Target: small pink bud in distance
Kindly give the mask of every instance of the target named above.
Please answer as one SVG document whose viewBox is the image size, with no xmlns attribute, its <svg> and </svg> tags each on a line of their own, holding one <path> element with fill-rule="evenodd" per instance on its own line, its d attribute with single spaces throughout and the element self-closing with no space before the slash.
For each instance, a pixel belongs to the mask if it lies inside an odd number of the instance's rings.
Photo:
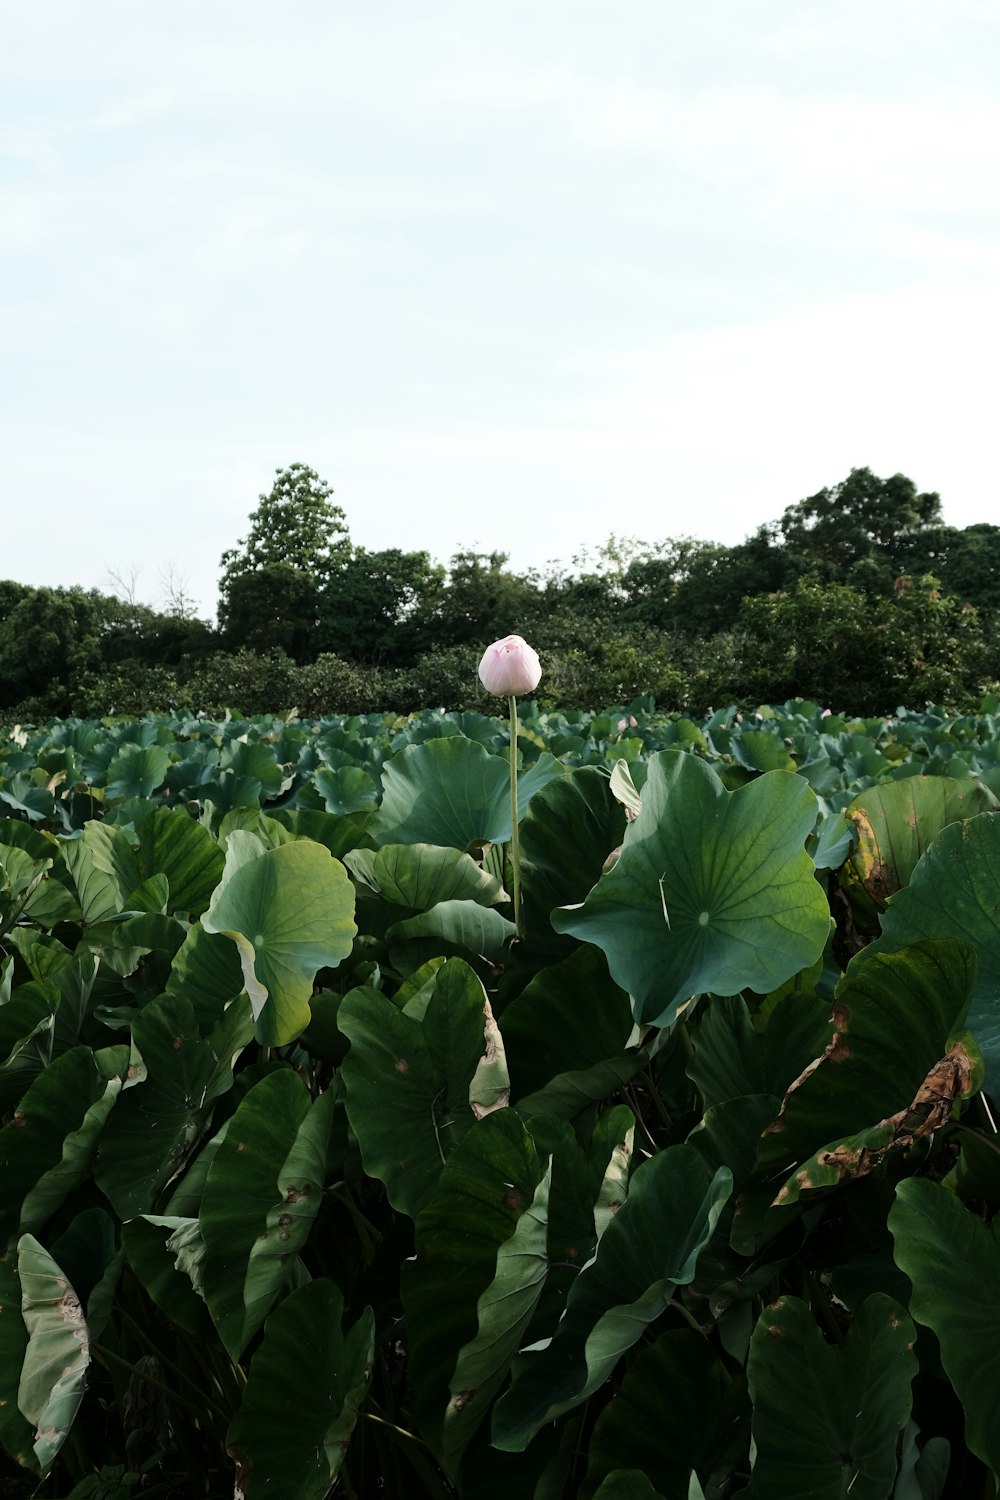
<svg viewBox="0 0 1000 1500">
<path fill-rule="evenodd" d="M 618 730 L 623 731 L 630 727 L 637 727 L 637 721 L 634 716 L 630 716 L 627 718 L 621 718 L 618 722 Z"/>
<path fill-rule="evenodd" d="M 518 635 L 509 635 L 487 647 L 479 666 L 479 679 L 488 692 L 497 696 L 519 695 L 533 691 L 540 681 L 541 667 L 537 653 Z"/>
<path fill-rule="evenodd" d="M 832 711 L 828 708 L 822 711 L 821 717 L 824 718 L 832 715 Z"/>
</svg>

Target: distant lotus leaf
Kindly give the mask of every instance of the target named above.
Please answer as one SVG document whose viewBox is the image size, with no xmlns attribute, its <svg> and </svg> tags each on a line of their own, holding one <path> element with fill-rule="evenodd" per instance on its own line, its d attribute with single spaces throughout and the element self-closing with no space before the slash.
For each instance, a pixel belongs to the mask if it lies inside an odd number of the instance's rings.
<svg viewBox="0 0 1000 1500">
<path fill-rule="evenodd" d="M 226 934 L 236 943 L 257 1026 L 257 1039 L 265 1045 L 285 1045 L 303 1032 L 310 1019 L 309 1001 L 317 971 L 324 967 L 335 967 L 350 953 L 357 930 L 354 921 L 354 890 L 345 869 L 324 847 L 306 840 L 298 840 L 244 859 L 246 834 L 233 833 L 228 842 L 226 871 L 201 922 L 206 931 Z"/>
<path fill-rule="evenodd" d="M 746 988 L 767 994 L 820 956 L 829 932 L 829 908 L 804 845 L 816 819 L 816 797 L 802 779 L 789 772 L 771 772 L 731 793 L 706 763 L 684 752 L 666 751 L 651 757 L 641 813 L 626 830 L 622 855 L 579 907 L 560 908 L 551 917 L 555 928 L 602 947 L 614 980 L 634 996 L 638 1021 L 668 1025 L 683 1002 L 700 991 L 730 996 Z"/>
</svg>

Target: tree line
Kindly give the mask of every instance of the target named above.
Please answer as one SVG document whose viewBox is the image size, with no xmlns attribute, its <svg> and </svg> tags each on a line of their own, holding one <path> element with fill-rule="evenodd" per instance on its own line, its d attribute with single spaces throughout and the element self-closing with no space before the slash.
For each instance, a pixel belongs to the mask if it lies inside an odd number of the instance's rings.
<svg viewBox="0 0 1000 1500">
<path fill-rule="evenodd" d="M 733 701 L 749 706 L 803 696 L 851 713 L 878 714 L 931 701 L 967 707 L 998 684 L 1000 661 L 995 643 L 1000 612 L 1000 527 L 981 523 L 961 529 L 944 524 L 940 499 L 901 474 L 882 479 L 865 468 L 797 503 L 734 547 L 683 537 L 649 543 L 614 539 L 566 568 L 515 572 L 504 552 L 459 551 L 443 566 L 423 551 L 369 550 L 352 543 L 345 514 L 317 472 L 300 462 L 282 470 L 250 516 L 249 532 L 222 556 L 217 621 L 197 619 L 181 591 L 163 611 L 111 593 L 0 582 L 0 711 L 7 719 L 191 709 L 348 713 L 430 706 L 487 708 L 475 669 L 484 644 L 509 632 L 521 634 L 542 654 L 545 671 L 537 699 L 546 706 L 604 707 L 646 696 L 665 708 L 698 713 Z"/>
</svg>

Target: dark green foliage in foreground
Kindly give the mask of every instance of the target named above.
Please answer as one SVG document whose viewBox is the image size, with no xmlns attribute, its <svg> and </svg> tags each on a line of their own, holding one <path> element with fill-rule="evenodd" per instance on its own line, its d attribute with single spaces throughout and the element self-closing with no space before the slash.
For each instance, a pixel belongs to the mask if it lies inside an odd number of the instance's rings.
<svg viewBox="0 0 1000 1500">
<path fill-rule="evenodd" d="M 698 722 L 635 702 L 599 715 L 525 707 L 518 740 L 523 934 L 513 938 L 506 724 L 476 711 L 320 718 L 71 720 L 0 737 L 0 1418 L 0 1491 L 48 1500 L 347 1495 L 481 1500 L 498 1495 L 918 1499 L 992 1495 L 997 1448 L 1000 1161 L 997 1138 L 1000 815 L 1000 702 L 990 697 L 978 711 L 849 720 L 798 700 L 744 719 L 731 707 Z"/>
</svg>

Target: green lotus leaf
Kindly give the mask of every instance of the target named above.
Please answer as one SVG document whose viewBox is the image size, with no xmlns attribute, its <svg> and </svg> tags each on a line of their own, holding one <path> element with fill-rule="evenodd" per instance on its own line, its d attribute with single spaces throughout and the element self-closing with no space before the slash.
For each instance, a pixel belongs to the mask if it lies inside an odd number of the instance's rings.
<svg viewBox="0 0 1000 1500">
<path fill-rule="evenodd" d="M 578 908 L 562 908 L 553 914 L 553 926 L 604 949 L 613 978 L 634 997 L 638 1021 L 662 1026 L 668 1024 L 685 1001 L 698 992 L 732 995 L 746 988 L 767 993 L 816 960 L 826 943 L 830 922 L 826 900 L 804 846 L 816 818 L 816 797 L 802 779 L 788 772 L 771 772 L 731 794 L 705 763 L 686 753 L 669 751 L 651 757 L 641 813 L 627 829 L 621 857 Z"/>
<path fill-rule="evenodd" d="M 310 1109 L 309 1094 L 299 1076 L 288 1067 L 260 1079 L 243 1098 L 214 1157 L 204 1189 L 199 1217 L 206 1255 L 202 1273 L 205 1298 L 227 1351 L 236 1360 L 262 1324 L 281 1287 L 289 1260 L 303 1247 L 321 1201 L 333 1098 L 324 1094 Z"/>
<path fill-rule="evenodd" d="M 442 901 L 470 900 L 489 907 L 509 899 L 500 882 L 467 854 L 457 849 L 430 844 L 400 844 L 384 846 L 372 856 L 371 871 L 377 889 L 386 900 L 424 912 Z"/>
<path fill-rule="evenodd" d="M 263 1045 L 284 1045 L 296 1038 L 310 1022 L 309 1001 L 318 969 L 337 966 L 350 953 L 357 930 L 354 921 L 354 890 L 346 871 L 323 847 L 303 839 L 255 854 L 245 840 L 260 848 L 250 834 L 234 833 L 228 843 L 225 872 L 201 924 L 207 932 L 223 933 L 236 943 L 257 1027 L 257 1038 Z"/>
<path fill-rule="evenodd" d="M 453 1467 L 484 1413 L 480 1402 L 462 1419 L 462 1404 L 454 1402 L 455 1372 L 463 1349 L 475 1345 L 480 1327 L 477 1306 L 496 1279 L 499 1249 L 510 1241 L 534 1200 L 545 1169 L 531 1137 L 514 1111 L 501 1110 L 475 1123 L 451 1153 L 417 1218 L 415 1228 L 416 1258 L 403 1264 L 401 1286 L 407 1323 L 410 1370 L 418 1425 L 428 1444 L 440 1455 L 446 1440 Z M 498 1382 L 507 1371 L 514 1349 L 505 1349 L 492 1366 L 492 1378 Z M 537 1271 L 538 1242 L 534 1237 L 524 1282 L 527 1286 Z M 455 1434 L 444 1438 L 446 1419 L 452 1422 Z M 485 1378 L 490 1379 L 489 1356 L 481 1350 L 486 1366 Z M 535 1226 L 543 1211 L 538 1201 Z"/>
<path fill-rule="evenodd" d="M 732 1176 L 725 1167 L 713 1174 L 694 1147 L 683 1145 L 667 1148 L 641 1165 L 632 1176 L 628 1196 L 601 1238 L 595 1258 L 580 1271 L 570 1291 L 563 1316 L 550 1343 L 539 1351 L 522 1353 L 514 1363 L 512 1384 L 494 1408 L 493 1443 L 498 1449 L 522 1451 L 544 1425 L 588 1398 L 608 1377 L 619 1360 L 666 1307 L 677 1287 L 692 1280 L 699 1252 L 708 1241 L 731 1190 Z"/>
<path fill-rule="evenodd" d="M 315 1279 L 295 1291 L 272 1313 L 265 1326 L 263 1340 L 252 1361 L 242 1404 L 227 1433 L 227 1450 L 236 1462 L 236 1492 L 250 1500 L 262 1495 L 287 1495 L 299 1500 L 325 1500 L 343 1462 L 371 1378 L 374 1353 L 374 1315 L 368 1306 L 345 1334 L 342 1330 L 343 1298 L 332 1280 Z"/>
<path fill-rule="evenodd" d="M 99 1339 L 110 1317 L 124 1259 L 116 1244 L 116 1226 L 110 1215 L 101 1207 L 92 1207 L 76 1214 L 69 1226 L 50 1246 L 50 1252 L 73 1287 L 85 1311 L 87 1326 L 92 1339 Z"/>
<path fill-rule="evenodd" d="M 372 989 L 358 989 L 345 996 L 338 1011 L 338 1024 L 352 1045 L 340 1071 L 346 1087 L 347 1112 L 368 1174 L 384 1182 L 392 1206 L 414 1217 L 428 1200 L 439 1179 L 444 1162 L 477 1118 L 469 1098 L 483 1058 L 496 1051 L 492 1014 L 481 981 L 461 959 L 451 959 L 437 972 L 422 1020 L 401 1012 L 393 1002 Z"/>
<path fill-rule="evenodd" d="M 335 769 L 324 767 L 313 773 L 313 781 L 324 800 L 325 812 L 339 816 L 351 813 L 366 811 L 374 807 L 377 800 L 377 789 L 372 779 L 365 770 L 356 766 L 343 766 Z"/>
<path fill-rule="evenodd" d="M 745 1001 L 739 996 L 713 998 L 702 1010 L 690 1030 L 692 1053 L 686 1071 L 700 1092 L 705 1110 L 741 1096 L 763 1093 L 781 1096 L 812 1060 L 820 1056 L 830 1039 L 830 1005 L 810 993 L 791 993 L 784 996 L 767 1017 L 764 1027 L 752 1018 Z"/>
<path fill-rule="evenodd" d="M 78 1296 L 49 1252 L 29 1233 L 18 1241 L 18 1266 L 22 1292 L 22 1312 L 28 1336 L 18 1391 L 18 1407 L 35 1428 L 34 1453 L 40 1472 L 47 1475 L 73 1424 L 83 1398 L 90 1357 L 90 1336 Z"/>
<path fill-rule="evenodd" d="M 226 1007 L 244 991 L 244 977 L 238 950 L 227 936 L 206 931 L 200 924 L 195 924 L 189 930 L 174 959 L 164 993 L 169 996 L 183 997 L 191 1003 L 203 1032 L 208 1032 L 224 1014 Z"/>
<path fill-rule="evenodd" d="M 899 1183 L 888 1223 L 895 1242 L 894 1259 L 913 1284 L 909 1307 L 914 1318 L 934 1331 L 940 1343 L 941 1361 L 965 1412 L 967 1442 L 972 1451 L 995 1471 L 1000 1471 L 1000 1432 L 996 1415 L 1000 1400 L 1000 1216 L 987 1225 L 946 1188 L 927 1179 L 910 1178 Z"/>
<path fill-rule="evenodd" d="M 649 1053 L 639 1047 L 626 1051 L 634 1027 L 628 996 L 610 978 L 604 956 L 595 948 L 581 945 L 567 960 L 542 970 L 504 1010 L 500 1021 L 515 1100 L 524 1117 L 546 1111 L 571 1116 L 615 1092 L 649 1062 Z"/>
<path fill-rule="evenodd" d="M 901 781 L 886 783 L 866 789 L 847 806 L 843 816 L 857 828 L 857 844 L 847 863 L 849 870 L 878 908 L 883 909 L 887 898 L 908 884 L 917 862 L 945 826 L 996 808 L 999 801 L 987 787 L 975 780 L 956 781 L 942 776 L 913 776 Z"/>
<path fill-rule="evenodd" d="M 394 946 L 420 938 L 432 938 L 495 962 L 501 959 L 506 945 L 515 933 L 515 925 L 492 907 L 484 906 L 473 900 L 449 900 L 440 902 L 427 911 L 395 923 L 386 930 L 386 940 Z"/>
<path fill-rule="evenodd" d="M 1000 812 L 986 812 L 965 822 L 953 823 L 942 830 L 914 867 L 909 884 L 890 898 L 881 919 L 882 935 L 871 948 L 891 953 L 926 938 L 954 938 L 972 945 L 978 957 L 979 979 L 967 1020 L 986 1063 L 988 1083 L 1000 1068 L 1000 908 L 996 899 L 1000 883 Z"/>
<path fill-rule="evenodd" d="M 3 1181 L 3 1202 L 0 1208 L 0 1242 L 11 1244 L 21 1232 L 39 1230 L 91 1168 L 101 1133 L 121 1088 L 121 1080 L 108 1078 L 88 1047 L 76 1047 L 51 1062 L 25 1093 L 11 1122 L 0 1132 L 0 1175 Z"/>
<path fill-rule="evenodd" d="M 173 1325 L 205 1341 L 213 1338 L 213 1324 L 205 1301 L 194 1291 L 190 1278 L 179 1268 L 176 1255 L 167 1245 L 175 1229 L 184 1222 L 198 1222 L 164 1217 L 137 1216 L 121 1226 L 122 1245 L 129 1266 L 155 1305 Z"/>
<path fill-rule="evenodd" d="M 223 853 L 207 829 L 181 809 L 161 807 L 156 809 L 141 824 L 138 834 L 138 863 L 143 876 L 164 875 L 169 883 L 168 912 L 194 916 L 201 915 L 222 875 L 225 862 Z"/>
<path fill-rule="evenodd" d="M 897 1440 L 911 1412 L 911 1383 L 917 1371 L 914 1326 L 904 1309 L 884 1293 L 869 1296 L 839 1349 L 827 1344 L 809 1307 L 794 1297 L 783 1297 L 764 1309 L 752 1336 L 747 1373 L 753 1405 L 752 1429 L 757 1454 L 746 1500 L 830 1500 L 886 1500 L 896 1473 Z"/>
<path fill-rule="evenodd" d="M 163 783 L 170 760 L 169 752 L 162 746 L 154 744 L 145 746 L 129 744 L 117 751 L 107 768 L 105 787 L 108 797 L 120 800 L 131 799 L 148 799 Z"/>
<path fill-rule="evenodd" d="M 639 1354 L 630 1366 L 614 1398 L 599 1416 L 589 1443 L 587 1476 L 580 1491 L 581 1500 L 591 1500 L 595 1493 L 606 1493 L 603 1483 L 618 1470 L 637 1469 L 665 1500 L 688 1500 L 691 1468 L 707 1465 L 717 1470 L 728 1449 L 742 1457 L 739 1441 L 749 1417 L 749 1403 L 743 1381 L 732 1382 L 708 1340 L 691 1329 L 676 1329 L 663 1335 Z"/>
<path fill-rule="evenodd" d="M 479 842 L 501 843 L 511 838 L 509 767 L 501 757 L 491 754 L 481 744 L 457 735 L 407 747 L 386 764 L 383 773 L 383 801 L 371 818 L 366 829 L 378 844 L 438 844 L 464 850 Z M 532 796 L 548 781 L 564 773 L 564 767 L 550 755 L 544 755 L 518 779 L 518 810 L 521 818 Z"/>
<path fill-rule="evenodd" d="M 0 1257 L 0 1316 L 4 1334 L 0 1341 L 0 1440 L 7 1452 L 18 1464 L 37 1473 L 38 1463 L 33 1450 L 34 1429 L 19 1409 L 17 1396 L 28 1338 L 21 1308 L 22 1298 L 17 1256 L 9 1253 Z"/>
<path fill-rule="evenodd" d="M 761 1211 L 776 1200 L 793 1165 L 798 1168 L 822 1148 L 834 1146 L 908 1108 L 933 1066 L 942 1060 L 963 1026 L 976 981 L 975 953 L 964 943 L 940 940 L 920 943 L 892 955 L 866 948 L 852 961 L 835 994 L 832 1033 L 817 1065 L 786 1095 L 780 1115 L 762 1134 L 755 1171 L 758 1187 L 747 1189 L 735 1228 L 734 1247 L 750 1255 L 756 1252 L 762 1227 Z M 832 1185 L 808 1172 L 798 1187 Z M 781 1202 L 795 1202 L 799 1193 L 788 1188 Z M 868 1149 L 882 1149 L 872 1141 Z"/>
<path fill-rule="evenodd" d="M 202 1037 L 191 1002 L 179 997 L 162 997 L 143 1008 L 135 1017 L 132 1033 L 146 1076 L 123 1091 L 102 1135 L 96 1181 L 123 1220 L 150 1211 L 161 1188 L 173 1177 L 200 1133 L 208 1112 L 220 1071 L 231 1065 L 231 1056 Z"/>
<path fill-rule="evenodd" d="M 623 810 L 612 794 L 607 776 L 590 767 L 573 770 L 545 786 L 532 801 L 521 825 L 522 915 L 526 949 L 543 962 L 566 957 L 576 948 L 571 938 L 555 932 L 550 917 L 555 908 L 582 901 L 601 877 L 606 860 L 622 842 L 627 824 Z"/>
<path fill-rule="evenodd" d="M 645 1473 L 638 1469 L 629 1468 L 617 1470 L 607 1476 L 595 1494 L 595 1500 L 672 1500 L 654 1488 Z M 700 1486 L 684 1491 L 689 1500 L 693 1500 L 700 1494 Z M 698 1480 L 694 1477 L 694 1486 Z"/>
</svg>

